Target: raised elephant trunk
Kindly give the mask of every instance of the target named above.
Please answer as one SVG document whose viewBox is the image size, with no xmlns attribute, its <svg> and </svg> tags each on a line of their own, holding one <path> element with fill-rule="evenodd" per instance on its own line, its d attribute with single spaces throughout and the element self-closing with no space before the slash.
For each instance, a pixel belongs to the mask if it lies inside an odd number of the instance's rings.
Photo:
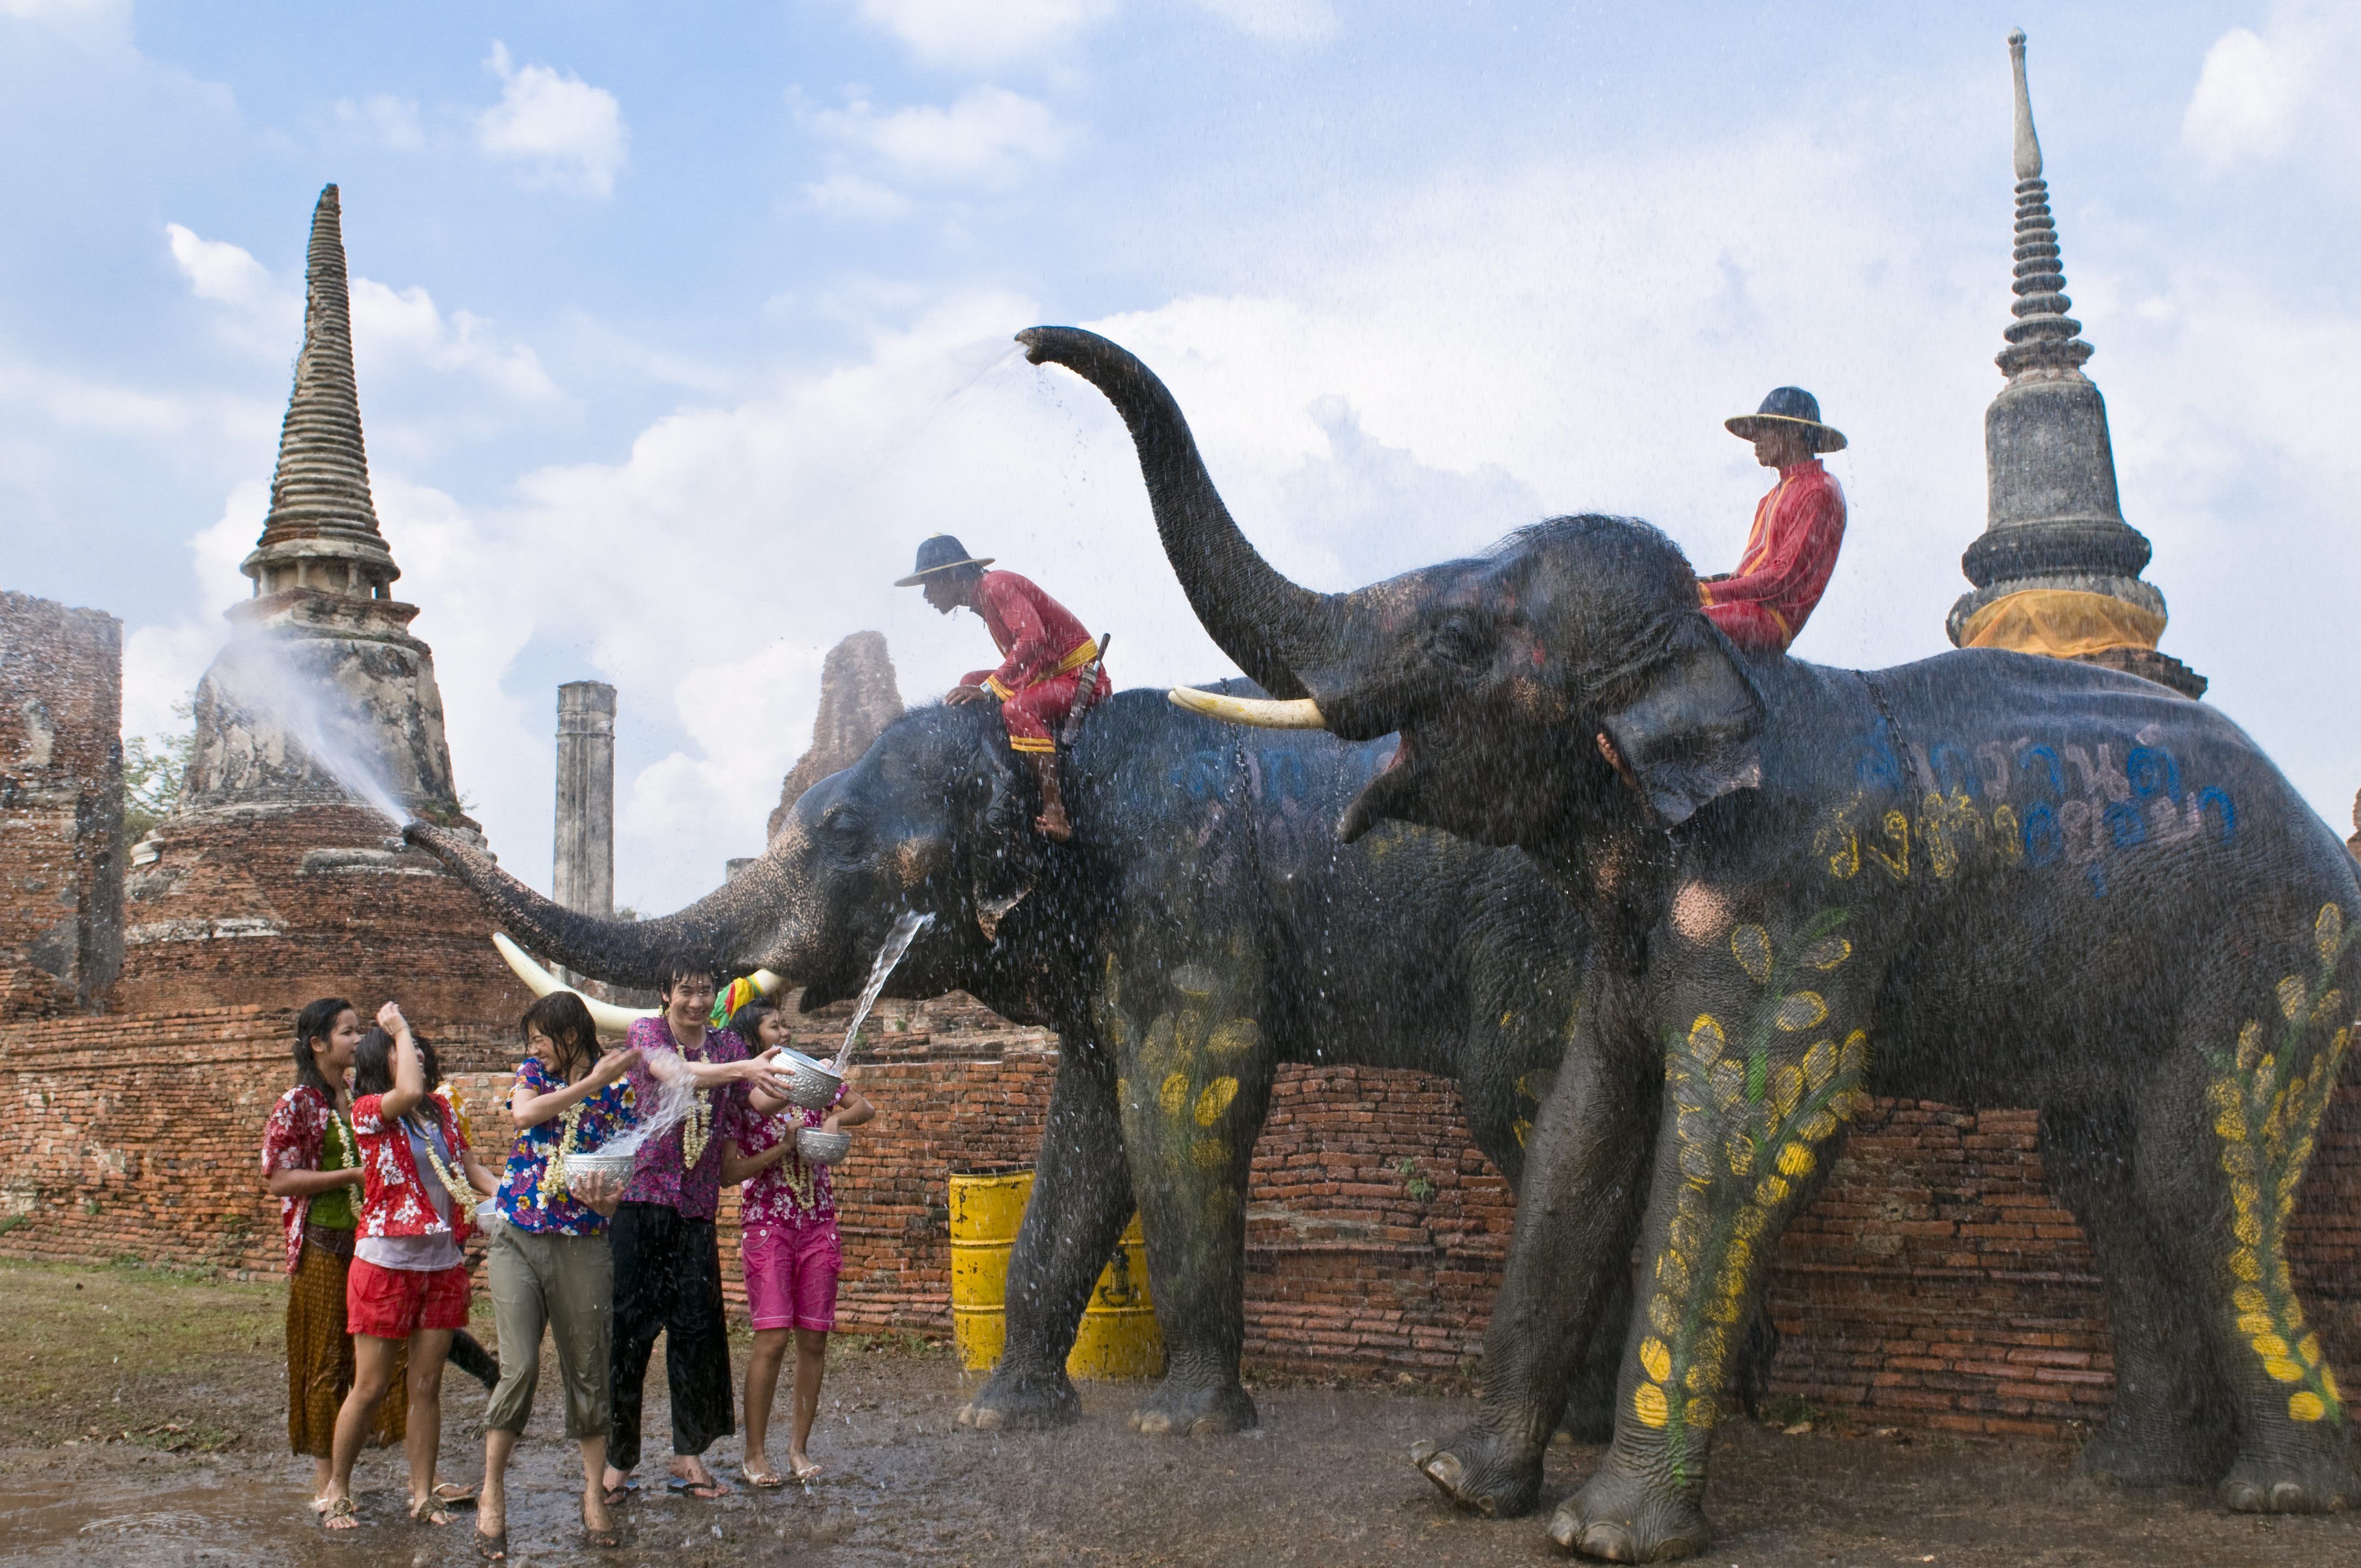
<svg viewBox="0 0 2361 1568">
<path fill-rule="evenodd" d="M 1278 699 L 1301 699 L 1311 695 L 1296 673 L 1298 665 L 1319 663 L 1336 640 L 1339 606 L 1336 598 L 1303 588 L 1273 569 L 1244 537 L 1213 483 L 1176 400 L 1150 369 L 1126 350 L 1100 335 L 1075 327 L 1041 326 L 1016 334 L 1032 362 L 1062 364 L 1094 384 L 1120 411 L 1135 442 L 1160 539 L 1194 613 L 1216 643 L 1247 675 Z"/>
<path fill-rule="evenodd" d="M 718 975 L 747 971 L 761 963 L 779 919 L 774 876 L 762 874 L 782 853 L 775 849 L 757 865 L 683 910 L 659 918 L 637 921 L 604 919 L 566 909 L 534 892 L 498 867 L 489 855 L 464 838 L 428 824 L 413 822 L 403 829 L 405 839 L 434 854 L 490 906 L 504 928 L 529 949 L 584 974 L 618 984 L 651 988 L 661 981 L 661 966 L 669 957 L 685 956 L 709 965 Z"/>
</svg>

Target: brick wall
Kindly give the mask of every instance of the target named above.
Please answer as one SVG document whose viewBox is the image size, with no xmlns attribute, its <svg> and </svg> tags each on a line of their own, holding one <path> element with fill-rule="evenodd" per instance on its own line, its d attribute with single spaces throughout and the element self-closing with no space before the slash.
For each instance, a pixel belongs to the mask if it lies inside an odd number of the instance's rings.
<svg viewBox="0 0 2361 1568">
<path fill-rule="evenodd" d="M 2087 1245 L 2044 1190 L 2031 1113 L 1881 1102 L 1864 1117 L 1824 1194 L 1787 1235 L 1769 1298 L 1784 1337 L 1773 1386 L 1869 1423 L 2059 1436 L 2104 1416 L 2112 1388 L 2103 1316 Z M 1510 1193 L 1469 1140 L 1451 1084 L 1408 1071 L 1300 1066 L 1281 1070 L 1248 1194 L 1247 1349 L 1259 1365 L 1309 1371 L 1460 1370 L 1478 1353 L 1514 1214 Z M 0 1255 L 93 1259 L 126 1255 L 269 1271 L 278 1267 L 276 1206 L 261 1193 L 256 1161 L 260 1121 L 289 1080 L 286 1012 L 248 1006 L 143 1017 L 61 1019 L 0 1027 Z M 856 1078 L 881 1108 L 839 1184 L 846 1255 L 840 1319 L 847 1328 L 949 1332 L 946 1174 L 1027 1166 L 1046 1116 L 1056 1057 L 1049 1036 L 1004 1024 L 969 1003 L 937 1003 L 894 1018 L 920 1027 L 884 1035 Z M 2361 1386 L 2361 1096 L 2350 1082 L 2340 1093 L 2303 1194 L 2291 1260 L 2314 1319 L 2351 1387 Z M 491 1140 L 514 1048 L 503 1033 L 476 1028 L 439 1038 L 480 1135 Z M 725 1277 L 737 1301 L 733 1201 L 724 1203 Z"/>
<path fill-rule="evenodd" d="M 12 592 L 0 592 L 0 1019 L 35 1017 L 94 1006 L 107 993 L 120 963 L 120 869 L 122 865 L 121 624 L 112 616 Z"/>
<path fill-rule="evenodd" d="M 140 1014 L 247 1004 L 292 1009 L 319 995 L 346 994 L 368 1012 L 389 995 L 398 998 L 417 1026 L 437 1039 L 455 1029 L 510 1026 L 532 1000 L 488 941 L 494 924 L 489 910 L 433 857 L 401 845 L 390 826 L 366 807 L 331 805 L 212 809 L 170 818 L 136 852 L 125 883 L 125 959 L 116 1005 Z"/>
</svg>

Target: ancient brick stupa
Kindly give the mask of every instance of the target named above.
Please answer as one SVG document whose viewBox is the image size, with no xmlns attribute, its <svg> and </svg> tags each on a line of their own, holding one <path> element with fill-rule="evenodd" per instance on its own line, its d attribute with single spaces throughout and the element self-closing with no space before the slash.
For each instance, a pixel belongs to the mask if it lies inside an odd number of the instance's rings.
<svg viewBox="0 0 2361 1568">
<path fill-rule="evenodd" d="M 1962 557 L 1962 570 L 1975 586 L 1950 610 L 1946 628 L 1955 645 L 2004 648 L 2100 663 L 2152 679 L 2191 697 L 2202 696 L 2207 681 L 2156 647 L 2168 621 L 2164 597 L 2139 576 L 2150 560 L 2151 543 L 2122 518 L 2103 398 L 2081 368 L 2094 352 L 2066 312 L 2070 306 L 2029 102 L 2022 31 L 2009 35 L 2015 79 L 2015 315 L 1996 361 L 2008 381 L 1987 411 L 1988 525 Z"/>
<path fill-rule="evenodd" d="M 122 1004 L 135 1011 L 249 1003 L 291 1005 L 331 991 L 368 1003 L 395 995 L 418 1020 L 445 1025 L 509 1019 L 528 999 L 488 945 L 489 917 L 436 861 L 401 844 L 399 824 L 415 817 L 473 831 L 457 801 L 431 650 L 407 630 L 418 609 L 390 597 L 400 573 L 374 513 L 355 380 L 338 189 L 328 185 L 315 207 L 308 256 L 305 327 L 262 535 L 243 566 L 253 596 L 227 612 L 235 632 L 196 691 L 194 749 L 175 810 L 130 856 Z"/>
</svg>

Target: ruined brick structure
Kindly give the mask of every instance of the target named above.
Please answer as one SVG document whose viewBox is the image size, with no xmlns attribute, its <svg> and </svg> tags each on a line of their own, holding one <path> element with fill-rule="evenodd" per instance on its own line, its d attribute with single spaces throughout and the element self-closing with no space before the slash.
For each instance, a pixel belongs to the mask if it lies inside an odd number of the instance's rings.
<svg viewBox="0 0 2361 1568">
<path fill-rule="evenodd" d="M 2045 1189 L 2031 1115 L 1880 1101 L 1863 1118 L 1827 1190 L 1784 1240 L 1768 1305 L 1784 1335 L 1773 1387 L 1858 1421 L 1998 1435 L 2070 1436 L 2105 1415 L 2113 1389 L 2103 1312 L 2086 1244 Z M 1466 1373 L 1478 1354 L 1513 1220 L 1513 1198 L 1469 1138 L 1451 1085 L 1419 1073 L 1357 1068 L 1283 1068 L 1248 1189 L 1247 1350 L 1253 1365 L 1307 1372 Z M 137 1258 L 271 1273 L 280 1266 L 274 1204 L 262 1193 L 256 1158 L 262 1116 L 291 1079 L 288 1012 L 247 1007 L 124 1020 L 71 1018 L 11 1027 L 0 1055 L 0 1255 L 85 1259 Z M 949 1332 L 947 1174 L 1028 1166 L 1045 1122 L 1056 1061 L 1053 1040 L 955 998 L 916 1006 L 884 1004 L 885 1031 L 855 1077 L 882 1110 L 838 1178 L 845 1260 L 839 1321 L 848 1329 Z M 2345 1376 L 2361 1376 L 2361 1081 L 2340 1091 L 2303 1191 L 2290 1261 L 2325 1343 Z M 514 1048 L 503 1033 L 466 1031 L 440 1041 L 480 1136 L 496 1144 Z M 724 1200 L 725 1278 L 739 1307 L 733 1199 Z"/>
<path fill-rule="evenodd" d="M 110 615 L 10 592 L 0 594 L 0 1020 L 92 1010 L 107 995 L 122 961 L 123 758 L 121 740 L 121 623 Z"/>
<path fill-rule="evenodd" d="M 406 849 L 393 819 L 419 816 L 472 830 L 457 802 L 431 649 L 407 630 L 419 609 L 390 597 L 400 573 L 374 514 L 354 377 L 338 190 L 327 186 L 315 207 L 309 251 L 305 327 L 262 536 L 243 566 L 254 596 L 228 611 L 234 636 L 197 688 L 193 754 L 175 808 L 130 857 L 120 1005 L 149 1014 L 253 1003 L 291 1007 L 319 994 L 346 994 L 368 1005 L 392 994 L 430 1031 L 511 1019 L 531 1000 L 489 946 L 489 916 L 433 858 Z"/>
<path fill-rule="evenodd" d="M 780 800 L 767 821 L 766 839 L 776 838 L 795 803 L 814 784 L 857 762 L 885 727 L 905 711 L 884 636 L 875 631 L 860 631 L 844 638 L 829 651 L 823 663 L 820 696 L 809 748 L 783 779 Z"/>
</svg>

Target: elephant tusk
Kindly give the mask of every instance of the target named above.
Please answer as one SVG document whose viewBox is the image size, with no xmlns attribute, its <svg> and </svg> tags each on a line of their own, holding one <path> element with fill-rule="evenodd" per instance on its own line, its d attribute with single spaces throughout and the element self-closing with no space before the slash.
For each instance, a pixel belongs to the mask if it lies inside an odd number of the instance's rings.
<svg viewBox="0 0 2361 1568">
<path fill-rule="evenodd" d="M 628 1009 L 593 999 L 563 983 L 536 962 L 503 933 L 494 932 L 491 941 L 515 975 L 539 997 L 564 991 L 579 996 L 589 1012 L 598 1035 L 610 1037 L 625 1036 L 634 1022 L 661 1015 L 658 1009 Z"/>
<path fill-rule="evenodd" d="M 774 996 L 785 982 L 783 977 L 766 969 L 759 969 L 748 976 L 751 981 L 764 997 Z"/>
<path fill-rule="evenodd" d="M 1267 729 L 1324 729 L 1328 726 L 1314 699 L 1305 698 L 1287 700 L 1237 697 L 1186 687 L 1170 689 L 1168 699 L 1184 709 L 1225 721 Z"/>
</svg>

